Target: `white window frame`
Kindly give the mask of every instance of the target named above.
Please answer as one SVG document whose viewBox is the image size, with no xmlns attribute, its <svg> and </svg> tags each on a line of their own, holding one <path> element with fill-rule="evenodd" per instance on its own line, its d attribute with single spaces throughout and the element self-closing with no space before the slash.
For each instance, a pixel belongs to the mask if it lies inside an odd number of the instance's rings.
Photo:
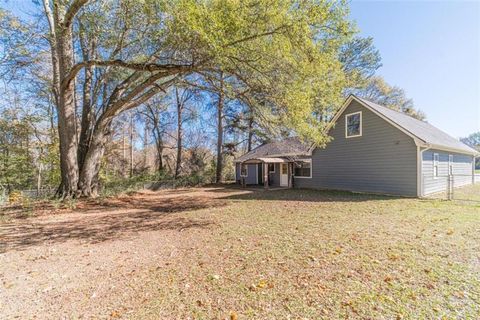
<svg viewBox="0 0 480 320">
<path fill-rule="evenodd" d="M 440 178 L 439 177 L 439 166 L 440 158 L 439 153 L 433 153 L 433 175 L 434 179 Z"/>
<path fill-rule="evenodd" d="M 269 174 L 274 173 L 275 173 L 276 169 L 275 163 L 270 163 L 267 165 L 267 169 L 269 170 L 268 172 Z M 269 168 L 270 165 L 273 165 L 273 171 L 270 171 Z"/>
<path fill-rule="evenodd" d="M 361 137 L 363 133 L 363 118 L 362 111 L 357 111 L 359 112 L 350 113 L 345 115 L 345 138 L 350 138 Z M 360 124 L 359 131 L 360 131 L 358 135 L 348 135 L 348 117 L 357 114 L 361 115 L 360 116 Z"/>
<path fill-rule="evenodd" d="M 248 164 L 241 164 L 240 167 L 240 176 L 243 177 L 248 177 Z M 242 173 L 243 169 L 242 171 L 242 166 L 245 166 L 246 168 L 245 172 L 247 173 L 244 175 Z"/>
<path fill-rule="evenodd" d="M 312 177 L 313 170 L 312 161 L 311 159 L 300 159 L 297 161 L 302 162 L 309 162 L 310 164 L 310 176 L 296 176 L 295 173 L 295 164 L 293 167 L 293 174 L 294 178 L 300 178 L 311 179 Z"/>
<path fill-rule="evenodd" d="M 448 171 L 449 175 L 453 175 L 453 170 L 454 156 L 451 154 L 449 154 L 448 159 Z"/>
</svg>

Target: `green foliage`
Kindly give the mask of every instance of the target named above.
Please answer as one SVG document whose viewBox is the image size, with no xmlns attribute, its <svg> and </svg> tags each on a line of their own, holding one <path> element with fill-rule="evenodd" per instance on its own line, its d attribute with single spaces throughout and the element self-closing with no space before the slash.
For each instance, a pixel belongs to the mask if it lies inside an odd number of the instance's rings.
<svg viewBox="0 0 480 320">
<path fill-rule="evenodd" d="M 130 178 L 118 177 L 112 177 L 107 181 L 103 181 L 100 195 L 105 197 L 137 191 L 145 188 L 150 189 L 172 188 L 176 188 L 200 186 L 212 182 L 214 177 L 214 170 L 211 175 L 195 173 L 188 175 L 181 176 L 176 179 L 172 176 L 164 173 L 158 174 L 147 174 L 137 175 Z"/>
<path fill-rule="evenodd" d="M 338 105 L 342 98 L 342 90 L 346 83 L 345 74 L 338 58 L 340 48 L 346 43 L 353 32 L 353 28 L 347 18 L 348 8 L 344 2 L 280 1 L 233 1 L 208 0 L 202 1 L 183 0 L 165 3 L 167 43 L 175 44 L 176 49 L 194 55 L 194 63 L 199 63 L 200 68 L 220 70 L 231 76 L 228 85 L 238 91 L 240 87 L 249 94 L 251 105 L 262 110 L 265 120 L 272 127 L 285 126 L 321 144 L 325 139 L 323 132 L 324 125 L 313 116 L 319 105 Z"/>
<path fill-rule="evenodd" d="M 35 171 L 32 165 L 32 156 L 29 147 L 30 143 L 31 127 L 29 123 L 32 119 L 27 117 L 23 118 L 19 117 L 16 113 L 11 110 L 5 110 L 1 112 L 0 123 L 0 185 L 4 186 L 9 190 L 23 188 L 29 185 L 33 178 Z"/>
<path fill-rule="evenodd" d="M 475 132 L 467 137 L 460 139 L 462 142 L 479 151 L 480 153 L 480 132 Z M 476 169 L 480 169 L 480 157 L 478 157 L 476 158 L 475 167 Z M 480 172 L 476 172 L 479 173 L 480 173 Z"/>
</svg>

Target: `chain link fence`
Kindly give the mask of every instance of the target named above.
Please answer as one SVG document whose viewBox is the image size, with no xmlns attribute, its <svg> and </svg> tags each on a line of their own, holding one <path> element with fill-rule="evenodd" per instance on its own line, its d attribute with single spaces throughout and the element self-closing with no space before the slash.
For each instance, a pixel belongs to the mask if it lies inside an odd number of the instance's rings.
<svg viewBox="0 0 480 320">
<path fill-rule="evenodd" d="M 480 174 L 470 175 L 464 175 L 458 174 L 433 177 L 431 176 L 422 176 L 423 181 L 422 185 L 423 187 L 423 195 L 428 198 L 433 198 L 449 200 L 455 200 L 476 201 L 480 202 Z"/>
<path fill-rule="evenodd" d="M 101 196 L 112 196 L 121 193 L 126 193 L 146 189 L 154 191 L 164 189 L 172 189 L 186 187 L 192 187 L 202 185 L 206 183 L 202 177 L 192 176 L 182 177 L 177 179 L 173 179 L 137 181 L 131 179 L 127 179 L 113 183 L 105 184 L 101 185 L 99 191 Z M 53 188 L 36 189 L 16 190 L 9 194 L 8 189 L 0 187 L 0 205 L 7 205 L 12 197 L 29 200 L 48 199 L 54 197 L 57 190 Z"/>
</svg>

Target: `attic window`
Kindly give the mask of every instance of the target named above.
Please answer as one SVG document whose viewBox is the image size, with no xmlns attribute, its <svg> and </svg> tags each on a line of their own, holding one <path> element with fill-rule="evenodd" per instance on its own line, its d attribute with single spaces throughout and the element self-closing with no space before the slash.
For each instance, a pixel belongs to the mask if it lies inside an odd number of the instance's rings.
<svg viewBox="0 0 480 320">
<path fill-rule="evenodd" d="M 362 112 L 360 111 L 361 112 L 350 113 L 352 114 L 347 114 L 345 117 L 345 130 L 346 138 L 349 138 L 362 136 Z"/>
</svg>

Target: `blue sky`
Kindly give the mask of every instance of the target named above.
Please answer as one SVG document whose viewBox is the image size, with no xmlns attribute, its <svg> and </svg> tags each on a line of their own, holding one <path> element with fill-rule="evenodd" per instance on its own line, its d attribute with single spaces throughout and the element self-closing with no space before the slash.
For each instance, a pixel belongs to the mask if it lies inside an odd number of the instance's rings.
<svg viewBox="0 0 480 320">
<path fill-rule="evenodd" d="M 445 2 L 417 1 L 355 1 L 351 2 L 351 17 L 355 20 L 362 36 L 373 36 L 375 45 L 381 53 L 383 66 L 378 71 L 390 84 L 399 86 L 406 90 L 408 97 L 413 98 L 415 105 L 426 113 L 429 122 L 455 137 L 461 137 L 480 130 L 480 1 L 465 2 L 455 1 Z"/>
</svg>

